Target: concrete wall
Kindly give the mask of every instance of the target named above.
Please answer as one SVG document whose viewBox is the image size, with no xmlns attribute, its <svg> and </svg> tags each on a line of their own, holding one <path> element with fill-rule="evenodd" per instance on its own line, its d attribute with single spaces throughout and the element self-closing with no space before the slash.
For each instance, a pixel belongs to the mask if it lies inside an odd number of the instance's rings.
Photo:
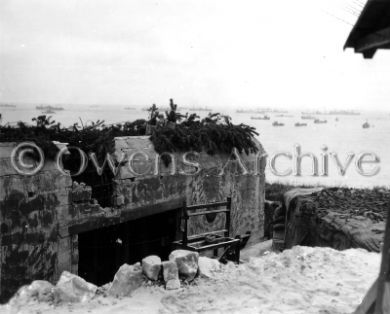
<svg viewBox="0 0 390 314">
<path fill-rule="evenodd" d="M 191 169 L 183 163 L 183 154 L 174 154 L 177 170 L 175 174 L 161 163 L 161 170 L 156 176 L 152 167 L 149 173 L 141 176 L 134 174 L 128 167 L 128 159 L 135 151 L 143 151 L 148 155 L 152 166 L 154 166 L 156 154 L 148 137 L 124 137 L 115 139 L 116 159 L 122 161 L 113 180 L 112 208 L 102 208 L 93 200 L 91 187 L 73 182 L 71 177 L 61 174 L 53 161 L 46 160 L 44 168 L 35 176 L 24 176 L 17 173 L 10 163 L 11 150 L 17 145 L 13 143 L 0 143 L 0 224 L 1 228 L 0 239 L 0 295 L 3 300 L 9 297 L 21 285 L 36 279 L 44 279 L 55 282 L 63 270 L 78 272 L 78 233 L 119 223 L 158 212 L 181 207 L 184 201 L 191 204 L 226 200 L 227 196 L 232 198 L 232 220 L 231 236 L 251 232 L 251 243 L 260 240 L 264 233 L 264 163 L 257 164 L 255 154 L 241 154 L 240 159 L 251 174 L 242 175 L 242 169 L 227 155 L 211 156 L 205 153 L 200 153 L 199 160 L 201 171 L 195 175 L 185 175 L 178 172 Z M 204 215 L 190 221 L 189 233 L 198 233 L 209 230 L 222 229 L 224 221 L 223 215 L 218 215 L 210 223 Z M 144 166 L 140 160 L 145 157 L 138 154 L 139 160 L 135 164 L 137 171 L 141 172 Z M 217 175 L 225 165 L 224 175 Z M 259 143 L 260 153 L 264 150 Z"/>
<path fill-rule="evenodd" d="M 12 143 L 0 143 L 0 262 L 0 295 L 1 299 L 8 298 L 20 285 L 30 282 L 31 280 L 44 278 L 53 281 L 58 277 L 59 242 L 60 223 L 62 219 L 67 220 L 69 201 L 68 197 L 72 181 L 70 177 L 62 175 L 56 168 L 53 162 L 48 161 L 40 172 L 33 176 L 23 176 L 17 173 L 10 163 L 11 150 L 17 145 Z"/>
<path fill-rule="evenodd" d="M 175 160 L 176 170 L 174 175 L 171 174 L 172 168 L 172 163 L 166 168 L 163 162 L 159 162 L 159 175 L 154 175 L 156 154 L 148 137 L 124 137 L 116 139 L 115 143 L 117 159 L 125 155 L 123 164 L 119 169 L 115 182 L 114 195 L 122 211 L 130 211 L 134 208 L 150 205 L 170 200 L 183 198 L 189 204 L 203 203 L 217 201 L 225 201 L 227 197 L 232 197 L 232 236 L 243 234 L 249 231 L 252 235 L 250 241 L 258 241 L 263 237 L 264 207 L 264 190 L 265 180 L 264 171 L 265 163 L 257 163 L 255 154 L 241 154 L 240 158 L 249 173 L 244 175 L 242 170 L 230 155 L 219 155 L 211 156 L 202 152 L 197 159 L 200 165 L 200 172 L 195 175 L 183 175 L 178 173 L 191 171 L 183 161 L 183 154 L 179 153 L 172 154 Z M 196 219 L 191 219 L 189 225 L 189 233 L 199 233 L 203 231 L 214 230 L 218 227 L 223 230 L 224 216 L 219 214 L 214 221 L 209 223 L 204 215 Z M 144 151 L 148 155 L 151 168 L 148 172 L 146 162 L 139 166 L 136 172 L 140 173 L 147 172 L 141 176 L 134 174 L 128 167 L 128 159 L 134 152 Z M 259 143 L 259 154 L 265 152 Z M 138 155 L 139 160 L 145 161 L 145 157 Z M 220 171 L 225 166 L 224 174 L 220 176 Z M 134 161 L 133 168 L 138 164 Z"/>
</svg>

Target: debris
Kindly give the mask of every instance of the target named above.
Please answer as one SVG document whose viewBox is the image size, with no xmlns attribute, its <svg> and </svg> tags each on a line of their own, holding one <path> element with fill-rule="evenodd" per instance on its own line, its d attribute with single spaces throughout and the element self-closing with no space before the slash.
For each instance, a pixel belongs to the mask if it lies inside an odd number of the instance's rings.
<svg viewBox="0 0 390 314">
<path fill-rule="evenodd" d="M 166 285 L 166 289 L 169 290 L 176 290 L 180 288 L 180 280 L 178 279 L 172 279 L 168 281 L 167 281 Z"/>
<path fill-rule="evenodd" d="M 147 276 L 148 279 L 155 281 L 157 280 L 161 269 L 161 258 L 155 255 L 151 255 L 146 257 L 142 260 L 142 269 L 143 273 Z"/>
<path fill-rule="evenodd" d="M 213 278 L 214 277 L 213 273 L 218 271 L 219 269 L 220 271 L 220 265 L 221 265 L 218 260 L 206 257 L 200 256 L 198 260 L 199 273 L 200 275 L 201 276 L 209 278 Z"/>
<path fill-rule="evenodd" d="M 187 281 L 192 281 L 195 277 L 197 273 L 198 269 L 198 265 L 199 253 L 197 252 L 185 250 L 173 250 L 169 256 L 169 261 L 174 261 L 177 265 L 179 272 L 180 275 L 184 277 Z"/>
<path fill-rule="evenodd" d="M 70 302 L 84 302 L 89 300 L 95 296 L 97 290 L 97 286 L 84 280 L 84 279 L 76 275 L 66 271 L 64 271 L 61 276 L 54 289 L 57 301 Z"/>
<path fill-rule="evenodd" d="M 28 285 L 22 286 L 8 303 L 12 306 L 18 306 L 27 305 L 30 301 L 34 300 L 40 302 L 49 302 L 54 301 L 54 286 L 47 281 L 43 280 L 37 280 Z"/>
<path fill-rule="evenodd" d="M 121 296 L 127 296 L 131 294 L 135 290 L 141 286 L 143 281 L 142 269 L 140 263 L 137 263 L 133 265 L 124 264 L 120 267 L 114 277 L 114 279 L 108 291 L 109 295 L 118 297 Z"/>
<path fill-rule="evenodd" d="M 173 261 L 165 261 L 162 263 L 163 269 L 163 277 L 166 284 L 166 288 L 167 290 L 171 290 L 180 288 L 179 274 L 177 264 Z"/>
</svg>

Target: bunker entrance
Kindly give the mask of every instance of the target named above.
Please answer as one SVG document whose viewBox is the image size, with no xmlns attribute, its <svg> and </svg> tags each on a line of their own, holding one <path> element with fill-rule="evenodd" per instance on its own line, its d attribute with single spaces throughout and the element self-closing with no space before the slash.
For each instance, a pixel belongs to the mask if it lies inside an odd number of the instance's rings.
<svg viewBox="0 0 390 314">
<path fill-rule="evenodd" d="M 179 223 L 179 210 L 171 210 L 166 212 L 157 214 L 123 223 L 78 234 L 78 243 L 79 257 L 78 274 L 86 280 L 98 285 L 102 285 L 113 280 L 114 275 L 120 266 L 125 263 L 132 264 L 137 262 L 149 255 L 154 254 L 159 256 L 163 259 L 167 259 L 172 247 L 172 242 L 177 239 L 177 235 Z"/>
</svg>

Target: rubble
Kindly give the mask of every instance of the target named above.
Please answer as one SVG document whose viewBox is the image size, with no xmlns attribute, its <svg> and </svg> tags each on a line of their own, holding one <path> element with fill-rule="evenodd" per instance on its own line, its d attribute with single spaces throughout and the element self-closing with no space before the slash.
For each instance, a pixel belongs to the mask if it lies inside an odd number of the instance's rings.
<svg viewBox="0 0 390 314">
<path fill-rule="evenodd" d="M 146 257 L 142 260 L 142 270 L 148 279 L 155 281 L 158 279 L 159 274 L 161 270 L 161 258 L 155 255 L 151 255 Z"/>
<path fill-rule="evenodd" d="M 82 278 L 76 275 L 66 271 L 64 271 L 61 276 L 54 289 L 56 300 L 64 302 L 84 302 L 89 300 L 94 297 L 98 287 L 95 285 L 86 281 Z"/>
<path fill-rule="evenodd" d="M 167 290 L 171 290 L 180 288 L 179 274 L 177 264 L 173 261 L 165 261 L 162 263 L 163 269 L 163 277 L 164 281 L 166 284 L 166 288 Z"/>
<path fill-rule="evenodd" d="M 188 281 L 192 281 L 195 277 L 198 271 L 198 264 L 199 254 L 198 252 L 183 250 L 173 250 L 169 256 L 169 261 L 174 261 L 177 265 L 179 272 L 179 273 L 184 279 Z"/>
<path fill-rule="evenodd" d="M 214 277 L 214 273 L 220 270 L 221 265 L 218 260 L 214 259 L 208 257 L 200 256 L 198 260 L 199 274 L 200 276 L 208 278 L 212 278 Z"/>
<path fill-rule="evenodd" d="M 108 290 L 109 295 L 118 297 L 121 296 L 127 296 L 131 294 L 135 290 L 141 286 L 143 281 L 142 267 L 141 267 L 140 263 L 137 263 L 133 265 L 124 264 L 120 267 L 115 275 L 112 283 Z"/>
<path fill-rule="evenodd" d="M 29 285 L 22 286 L 8 303 L 12 306 L 17 305 L 26 305 L 32 300 L 40 302 L 49 302 L 54 301 L 54 286 L 50 282 L 43 280 L 35 280 Z"/>
</svg>

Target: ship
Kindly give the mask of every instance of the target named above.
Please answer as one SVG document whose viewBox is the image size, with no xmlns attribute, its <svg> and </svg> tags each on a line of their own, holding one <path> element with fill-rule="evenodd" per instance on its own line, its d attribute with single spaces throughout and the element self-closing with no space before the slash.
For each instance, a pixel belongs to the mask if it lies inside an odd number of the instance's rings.
<svg viewBox="0 0 390 314">
<path fill-rule="evenodd" d="M 275 127 L 284 126 L 284 123 L 281 123 L 277 121 L 274 121 L 272 125 L 273 126 Z"/>
<path fill-rule="evenodd" d="M 309 115 L 303 115 L 302 114 L 301 119 L 306 120 L 314 120 L 317 119 L 313 116 Z"/>
<path fill-rule="evenodd" d="M 370 128 L 370 124 L 366 121 L 362 126 L 363 130 L 364 129 Z"/>
<path fill-rule="evenodd" d="M 38 105 L 40 106 L 36 106 L 37 111 L 38 110 L 45 111 L 55 111 L 64 110 L 64 108 L 59 106 L 43 105 Z"/>
<path fill-rule="evenodd" d="M 267 115 L 263 115 L 265 116 L 251 116 L 250 118 L 253 120 L 270 120 L 270 117 Z"/>
<path fill-rule="evenodd" d="M 327 123 L 327 120 L 325 120 L 315 119 L 314 122 L 316 124 L 323 124 Z"/>
<path fill-rule="evenodd" d="M 296 127 L 300 127 L 307 126 L 307 123 L 300 123 L 298 122 L 293 125 Z"/>
</svg>

